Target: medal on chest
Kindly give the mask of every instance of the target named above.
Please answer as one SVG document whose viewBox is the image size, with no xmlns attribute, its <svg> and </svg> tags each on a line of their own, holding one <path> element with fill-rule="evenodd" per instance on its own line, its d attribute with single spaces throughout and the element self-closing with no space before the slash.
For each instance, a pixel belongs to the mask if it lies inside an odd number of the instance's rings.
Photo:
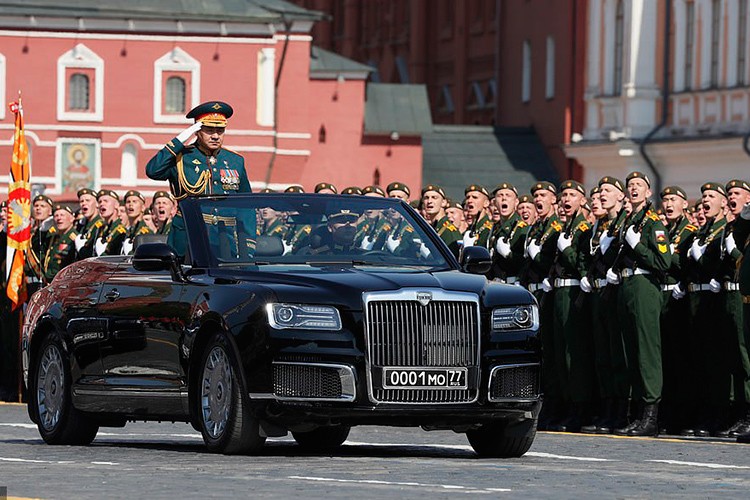
<svg viewBox="0 0 750 500">
<path fill-rule="evenodd" d="M 224 168 L 220 169 L 220 179 L 222 186 L 225 191 L 235 191 L 239 189 L 240 179 L 240 174 L 238 170 L 229 168 L 227 161 L 224 161 Z"/>
</svg>

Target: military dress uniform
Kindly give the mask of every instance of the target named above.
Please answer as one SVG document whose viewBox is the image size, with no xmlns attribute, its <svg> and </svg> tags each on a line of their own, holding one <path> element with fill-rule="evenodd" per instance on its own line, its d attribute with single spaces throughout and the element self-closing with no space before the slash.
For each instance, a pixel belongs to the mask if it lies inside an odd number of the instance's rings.
<svg viewBox="0 0 750 500">
<path fill-rule="evenodd" d="M 216 195 L 252 192 L 245 168 L 244 157 L 223 147 L 212 154 L 205 152 L 196 144 L 186 145 L 176 137 L 166 144 L 146 165 L 146 172 L 149 178 L 156 180 L 165 180 L 169 181 L 171 191 L 178 202 L 188 196 Z M 232 108 L 226 103 L 216 101 L 198 105 L 187 114 L 187 118 L 193 118 L 207 126 L 224 127 L 227 119 L 233 114 Z M 184 220 L 179 212 L 173 219 L 168 241 L 179 255 L 184 255 L 187 247 Z M 255 225 L 251 228 L 244 228 L 247 234 L 255 234 Z"/>
<path fill-rule="evenodd" d="M 75 241 L 77 234 L 74 226 L 61 234 L 58 230 L 51 239 L 44 259 L 43 267 L 45 279 L 47 283 L 51 282 L 59 271 L 75 261 Z"/>
<path fill-rule="evenodd" d="M 132 255 L 134 251 L 134 244 L 137 236 L 142 235 L 153 234 L 153 232 L 142 218 L 135 224 L 127 228 L 121 248 L 121 255 Z"/>
<path fill-rule="evenodd" d="M 461 234 L 453 223 L 449 219 L 447 215 L 432 222 L 432 226 L 440 237 L 448 247 L 456 258 L 459 257 Z"/>
<path fill-rule="evenodd" d="M 734 235 L 735 241 L 739 242 L 743 250 L 743 256 L 740 260 L 738 271 L 738 278 L 743 305 L 743 330 L 745 341 L 745 345 L 750 345 L 750 205 L 746 205 L 743 209 L 740 217 L 735 220 Z M 750 407 L 748 407 L 744 420 L 744 424 L 736 430 L 737 442 L 750 443 Z"/>
<path fill-rule="evenodd" d="M 529 227 L 515 211 L 507 219 L 499 221 L 494 224 L 488 243 L 490 247 L 492 256 L 492 264 L 489 278 L 509 284 L 517 284 L 524 261 L 524 243 Z"/>
</svg>

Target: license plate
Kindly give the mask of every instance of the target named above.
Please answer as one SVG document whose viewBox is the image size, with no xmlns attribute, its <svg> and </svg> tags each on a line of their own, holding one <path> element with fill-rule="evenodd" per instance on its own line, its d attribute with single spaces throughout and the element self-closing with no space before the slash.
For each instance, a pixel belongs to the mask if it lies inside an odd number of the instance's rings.
<svg viewBox="0 0 750 500">
<path fill-rule="evenodd" d="M 383 368 L 383 377 L 382 381 L 384 389 L 427 389 L 431 388 L 444 389 L 467 389 L 467 368 L 421 368 L 417 369 L 409 368 Z"/>
</svg>

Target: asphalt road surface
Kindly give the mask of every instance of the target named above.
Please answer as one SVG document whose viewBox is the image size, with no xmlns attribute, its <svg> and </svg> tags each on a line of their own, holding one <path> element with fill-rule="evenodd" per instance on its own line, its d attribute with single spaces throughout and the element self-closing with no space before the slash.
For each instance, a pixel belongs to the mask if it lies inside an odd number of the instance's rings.
<svg viewBox="0 0 750 500">
<path fill-rule="evenodd" d="M 470 496 L 520 498 L 750 498 L 750 446 L 728 440 L 625 438 L 573 434 L 539 433 L 531 450 L 519 460 L 477 459 L 463 435 L 443 431 L 431 432 L 408 428 L 354 427 L 346 443 L 333 454 L 302 453 L 290 437 L 269 439 L 261 456 L 223 456 L 206 453 L 200 437 L 189 425 L 180 423 L 132 423 L 121 429 L 102 428 L 91 447 L 48 446 L 44 444 L 22 405 L 0 404 L 0 488 L 6 486 L 8 497 L 59 498 L 236 498 L 241 497 L 290 498 L 296 496 L 310 498 L 464 498 Z"/>
</svg>

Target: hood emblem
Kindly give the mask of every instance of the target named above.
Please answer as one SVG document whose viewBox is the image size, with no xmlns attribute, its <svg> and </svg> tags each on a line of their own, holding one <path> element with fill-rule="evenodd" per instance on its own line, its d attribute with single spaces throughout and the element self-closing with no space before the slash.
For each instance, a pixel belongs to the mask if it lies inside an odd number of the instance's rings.
<svg viewBox="0 0 750 500">
<path fill-rule="evenodd" d="M 417 292 L 416 294 L 416 298 L 419 303 L 423 306 L 426 306 L 431 302 L 432 298 L 432 293 L 430 292 Z"/>
</svg>

